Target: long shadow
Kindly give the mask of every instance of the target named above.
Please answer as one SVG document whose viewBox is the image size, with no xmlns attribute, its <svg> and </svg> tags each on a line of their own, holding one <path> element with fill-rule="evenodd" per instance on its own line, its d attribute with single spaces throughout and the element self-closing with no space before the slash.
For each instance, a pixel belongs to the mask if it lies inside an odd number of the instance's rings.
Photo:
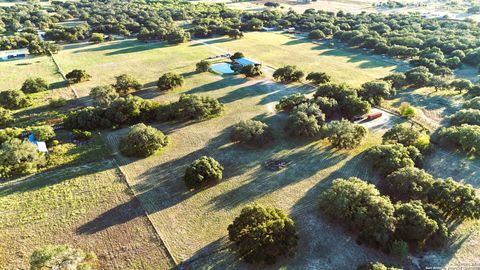
<svg viewBox="0 0 480 270">
<path fill-rule="evenodd" d="M 224 75 L 221 80 L 219 80 L 193 88 L 188 91 L 185 92 L 188 94 L 196 94 L 208 92 L 222 89 L 226 87 L 237 85 L 239 85 L 245 83 L 246 79 L 241 77 L 233 77 L 230 75 Z"/>
<path fill-rule="evenodd" d="M 302 39 L 298 38 L 299 39 L 293 39 L 281 45 L 295 45 L 307 43 L 310 43 L 311 41 L 307 39 L 303 38 Z"/>
<path fill-rule="evenodd" d="M 271 92 L 270 90 L 268 95 L 262 98 L 258 105 L 264 105 L 268 104 L 272 102 L 278 102 L 282 97 L 290 95 L 295 93 L 308 94 L 316 90 L 315 89 L 315 88 L 308 85 L 292 85 L 290 86 L 277 83 L 270 83 L 270 87 L 274 88 L 276 90 L 272 91 Z"/>
<path fill-rule="evenodd" d="M 410 89 L 411 90 L 405 90 L 397 94 L 397 96 L 400 99 L 392 104 L 399 107 L 402 102 L 406 101 L 413 105 L 413 106 L 422 108 L 426 110 L 439 110 L 444 109 L 440 112 L 442 116 L 448 116 L 456 111 L 456 107 L 451 100 L 440 96 L 430 96 L 413 93 L 414 90 Z"/>
<path fill-rule="evenodd" d="M 64 88 L 68 86 L 68 82 L 63 80 L 62 81 L 58 81 L 53 83 L 50 83 L 49 88 L 49 90 L 53 90 L 61 88 Z"/>
<path fill-rule="evenodd" d="M 200 41 L 207 44 L 215 44 L 227 42 L 232 41 L 232 40 L 233 39 L 224 37 L 225 38 L 211 39 L 202 39 L 198 40 Z M 205 46 L 205 44 L 199 43 L 194 43 L 188 46 L 191 46 L 189 47 Z"/>
<path fill-rule="evenodd" d="M 105 212 L 98 216 L 94 219 L 82 225 L 75 230 L 79 234 L 93 234 L 113 226 L 125 223 L 136 218 L 144 215 L 140 202 L 137 200 L 133 199 L 129 201 L 119 205 Z"/>
<path fill-rule="evenodd" d="M 250 268 L 245 263 L 241 262 L 237 256 L 231 251 L 231 243 L 226 237 L 222 237 L 212 242 L 196 252 L 188 259 L 184 261 L 179 265 L 179 269 L 191 270 L 204 269 L 241 269 Z"/>
<path fill-rule="evenodd" d="M 94 47 L 77 50 L 74 53 L 92 52 L 111 51 L 106 53 L 105 55 L 114 55 L 139 52 L 160 48 L 172 46 L 163 42 L 144 43 L 136 40 L 128 40 L 126 41 L 120 41 L 113 43 Z"/>
</svg>

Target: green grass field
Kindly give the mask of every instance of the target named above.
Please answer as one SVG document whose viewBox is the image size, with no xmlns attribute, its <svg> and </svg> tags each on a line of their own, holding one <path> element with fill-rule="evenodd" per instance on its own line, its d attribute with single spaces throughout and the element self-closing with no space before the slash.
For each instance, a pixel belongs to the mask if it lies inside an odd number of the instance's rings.
<svg viewBox="0 0 480 270">
<path fill-rule="evenodd" d="M 93 86 L 113 83 L 116 76 L 126 72 L 136 77 L 146 86 L 138 95 L 164 102 L 176 100 L 181 93 L 198 94 L 218 98 L 225 106 L 225 112 L 221 117 L 199 122 L 154 124 L 171 137 L 171 144 L 159 154 L 145 159 L 128 159 L 116 153 L 116 159 L 125 173 L 134 193 L 146 211 L 172 255 L 187 269 L 254 269 L 236 260 L 228 249 L 227 227 L 245 205 L 256 202 L 278 207 L 288 212 L 298 225 L 300 233 L 300 246 L 295 259 L 280 262 L 271 268 L 298 269 L 353 269 L 357 264 L 372 260 L 395 262 L 378 251 L 357 245 L 353 237 L 319 216 L 317 204 L 318 195 L 334 178 L 355 176 L 375 182 L 376 178 L 363 160 L 362 151 L 381 142 L 382 129 L 373 130 L 360 146 L 350 151 L 332 149 L 327 141 L 315 139 L 292 139 L 283 134 L 287 116 L 275 112 L 274 106 L 282 97 L 296 92 L 311 94 L 315 89 L 301 84 L 283 85 L 271 81 L 271 68 L 294 63 L 306 72 L 322 71 L 331 75 L 334 82 L 344 82 L 355 86 L 405 68 L 390 60 L 323 42 L 316 44 L 275 32 L 261 33 L 246 33 L 243 39 L 216 38 L 174 46 L 169 46 L 162 43 L 143 43 L 133 40 L 125 40 L 92 45 L 79 44 L 67 46 L 55 57 L 65 72 L 75 68 L 84 69 L 93 76 L 91 81 L 73 85 L 85 97 Z M 8 204 L 9 214 L 24 208 L 23 195 L 36 197 L 35 193 L 9 192 L 26 189 L 30 192 L 43 192 L 37 196 L 48 203 L 43 206 L 37 201 L 39 216 L 35 213 L 26 215 L 44 221 L 57 213 L 70 212 L 60 206 L 51 211 L 49 202 L 56 193 L 79 194 L 83 196 L 61 197 L 57 204 L 71 204 L 76 214 L 68 214 L 65 229 L 66 233 L 88 238 L 82 247 L 96 249 L 95 243 L 100 243 L 97 250 L 103 249 L 111 230 L 127 225 L 119 233 L 127 237 L 133 234 L 131 230 L 148 238 L 148 228 L 138 233 L 129 225 L 141 215 L 125 215 L 136 201 L 131 197 L 111 201 L 109 196 L 119 194 L 115 180 L 119 173 L 110 166 L 82 177 L 70 176 L 57 178 L 57 171 L 31 178 L 38 183 L 55 181 L 40 188 L 31 188 L 29 182 L 22 183 L 26 188 L 11 184 L 0 188 L 0 201 L 5 198 L 15 203 Z M 207 57 L 224 53 L 240 51 L 264 64 L 265 75 L 256 79 L 248 79 L 238 76 L 195 72 L 195 63 Z M 182 179 L 186 165 L 202 155 L 214 156 L 225 168 L 224 180 L 217 185 L 198 191 L 187 190 Z M 233 124 L 246 119 L 264 120 L 274 128 L 275 140 L 271 146 L 260 149 L 246 148 L 229 142 L 229 130 Z M 475 248 L 479 233 L 478 222 L 470 222 L 457 228 L 451 250 L 433 254 L 440 265 L 454 264 L 460 261 L 475 261 Z M 155 90 L 155 82 L 161 74 L 168 71 L 184 74 L 185 85 L 174 91 L 161 93 Z M 124 259 L 133 254 L 162 258 L 163 251 L 157 247 L 157 253 L 136 249 L 143 245 L 142 239 L 122 239 L 130 242 L 132 252 L 119 259 L 112 254 L 104 255 L 103 260 L 123 263 Z M 437 155 L 426 161 L 426 169 L 442 175 L 440 168 L 459 161 L 462 157 Z M 424 88 L 412 93 L 404 92 L 393 103 L 409 98 L 423 106 L 429 103 L 431 95 Z M 103 135 L 111 148 L 117 151 L 119 138 L 128 131 L 126 127 L 115 131 L 105 131 Z M 264 169 L 264 163 L 271 158 L 285 159 L 289 165 L 281 171 L 273 172 Z M 448 171 L 452 176 L 473 184 L 478 176 L 475 167 L 468 163 L 471 173 Z M 10 226 L 3 226 L 0 230 L 12 234 L 11 239 L 18 237 Z M 22 230 L 27 234 L 34 232 L 33 225 Z M 4 246 L 0 251 L 14 257 Z M 88 195 L 89 202 L 77 202 Z M 28 252 L 23 250 L 24 255 L 18 261 L 24 261 Z M 99 182 L 94 188 L 89 179 Z M 153 262 L 161 266 L 165 259 Z M 13 219 L 12 227 L 21 222 Z M 139 255 L 141 262 L 149 259 Z M 114 245 L 113 250 L 123 250 Z M 38 240 L 48 242 L 52 238 Z M 80 185 L 83 180 L 89 184 Z M 83 174 L 81 166 L 78 173 Z"/>
</svg>

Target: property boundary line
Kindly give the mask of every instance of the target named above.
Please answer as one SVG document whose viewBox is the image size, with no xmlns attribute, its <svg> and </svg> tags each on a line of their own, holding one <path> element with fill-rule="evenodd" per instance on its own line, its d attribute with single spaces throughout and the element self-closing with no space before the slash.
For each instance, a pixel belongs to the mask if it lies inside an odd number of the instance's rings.
<svg viewBox="0 0 480 270">
<path fill-rule="evenodd" d="M 73 93 L 75 97 L 75 98 L 79 98 L 79 96 L 75 89 L 74 89 L 68 81 L 68 80 L 65 75 L 65 74 L 58 63 L 53 55 L 54 54 L 49 51 L 48 50 L 48 54 L 49 54 L 57 69 L 57 72 L 60 73 L 60 74 L 65 82 L 67 82 L 68 87 Z"/>
<path fill-rule="evenodd" d="M 126 184 L 133 197 L 137 200 L 142 209 L 147 220 L 154 230 L 157 237 L 166 254 L 172 269 L 178 268 L 179 264 L 175 257 L 172 255 L 171 249 L 168 245 L 163 239 L 161 235 L 160 231 L 155 225 L 148 213 L 142 202 L 138 197 L 136 193 L 130 184 L 128 176 L 119 163 L 117 159 L 118 153 L 113 153 L 113 161 L 115 165 L 119 172 L 122 179 Z M 112 143 L 114 142 L 109 135 L 107 139 L 110 147 L 114 146 Z"/>
</svg>

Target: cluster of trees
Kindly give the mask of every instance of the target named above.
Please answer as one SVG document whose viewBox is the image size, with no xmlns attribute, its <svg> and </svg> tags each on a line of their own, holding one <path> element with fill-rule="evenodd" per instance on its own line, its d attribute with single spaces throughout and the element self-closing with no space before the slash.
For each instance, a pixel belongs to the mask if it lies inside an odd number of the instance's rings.
<svg viewBox="0 0 480 270">
<path fill-rule="evenodd" d="M 439 132 L 440 143 L 447 146 L 453 146 L 469 154 L 476 155 L 480 154 L 480 97 L 476 97 L 464 103 L 463 108 L 450 116 L 450 127 L 443 127 Z"/>
<path fill-rule="evenodd" d="M 230 138 L 232 141 L 254 146 L 261 147 L 269 144 L 273 139 L 273 134 L 271 128 L 267 124 L 260 121 L 252 120 L 244 120 L 234 125 L 230 134 Z"/>
<path fill-rule="evenodd" d="M 286 65 L 288 66 L 281 67 L 274 71 L 273 76 L 274 79 L 284 83 L 289 83 L 298 81 L 304 77 L 305 76 L 303 71 L 299 70 L 296 66 L 290 65 Z"/>
<path fill-rule="evenodd" d="M 409 254 L 408 246 L 422 249 L 439 248 L 445 245 L 449 237 L 448 224 L 466 219 L 480 219 L 480 198 L 476 196 L 475 189 L 471 186 L 456 182 L 451 179 L 436 179 L 417 166 L 421 166 L 422 156 L 418 146 L 423 152 L 429 150 L 429 136 L 423 130 L 405 125 L 396 125 L 384 134 L 383 139 L 384 144 L 371 147 L 366 153 L 366 161 L 380 173 L 379 191 L 375 186 L 355 177 L 334 180 L 331 187 L 322 193 L 320 197 L 320 208 L 325 215 L 340 223 L 358 235 L 357 242 L 367 244 L 402 257 Z"/>
<path fill-rule="evenodd" d="M 75 83 L 79 83 L 84 81 L 88 81 L 91 77 L 85 70 L 75 69 L 66 74 L 65 76 L 68 81 L 73 84 Z"/>
<path fill-rule="evenodd" d="M 206 119 L 217 116 L 223 111 L 223 105 L 216 99 L 192 95 L 182 95 L 178 101 L 168 104 L 161 105 L 154 101 L 142 99 L 142 98 L 129 95 L 125 97 L 120 97 L 105 103 L 111 103 L 107 106 L 103 107 L 87 107 L 69 114 L 65 120 L 65 126 L 70 129 L 92 130 L 112 127 L 125 124 L 146 123 L 156 121 L 183 120 L 182 121 Z"/>
</svg>

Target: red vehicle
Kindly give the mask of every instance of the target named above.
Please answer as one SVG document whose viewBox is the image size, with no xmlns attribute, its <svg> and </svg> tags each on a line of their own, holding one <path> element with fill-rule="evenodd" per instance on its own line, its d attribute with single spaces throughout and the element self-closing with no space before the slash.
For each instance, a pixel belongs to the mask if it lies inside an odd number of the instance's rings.
<svg viewBox="0 0 480 270">
<path fill-rule="evenodd" d="M 366 119 L 368 120 L 372 120 L 378 118 L 382 116 L 382 112 L 373 112 L 375 113 L 371 113 L 367 115 Z"/>
</svg>

